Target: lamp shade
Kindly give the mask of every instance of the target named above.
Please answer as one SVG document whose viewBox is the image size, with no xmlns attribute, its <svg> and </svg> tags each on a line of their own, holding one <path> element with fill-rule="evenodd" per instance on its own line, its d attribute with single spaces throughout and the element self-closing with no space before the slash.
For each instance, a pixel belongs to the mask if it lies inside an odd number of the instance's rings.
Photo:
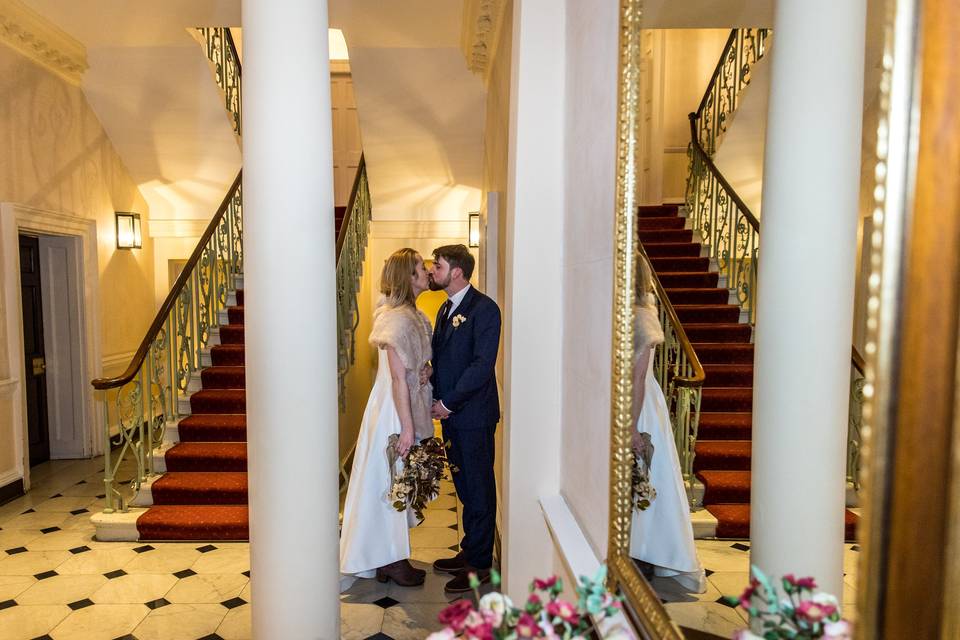
<svg viewBox="0 0 960 640">
<path fill-rule="evenodd" d="M 479 247 L 480 243 L 480 214 L 476 212 L 469 214 L 468 237 L 468 243 L 469 247 L 474 248 Z"/>
<path fill-rule="evenodd" d="M 142 236 L 140 215 L 136 213 L 126 212 L 115 212 L 116 221 L 117 249 L 138 249 L 142 247 Z"/>
</svg>

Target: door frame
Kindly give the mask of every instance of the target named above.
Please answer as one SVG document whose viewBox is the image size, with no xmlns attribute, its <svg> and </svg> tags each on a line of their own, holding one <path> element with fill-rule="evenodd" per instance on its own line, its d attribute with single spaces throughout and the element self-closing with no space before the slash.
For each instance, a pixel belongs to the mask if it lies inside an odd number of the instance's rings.
<svg viewBox="0 0 960 640">
<path fill-rule="evenodd" d="M 99 276 L 96 220 L 36 208 L 16 203 L 0 203 L 0 266 L 2 270 L 2 308 L 0 338 L 6 341 L 7 362 L 0 361 L 0 399 L 8 395 L 11 401 L 13 424 L 21 424 L 19 439 L 14 435 L 16 468 L 5 473 L 0 470 L 0 487 L 23 478 L 25 492 L 30 488 L 30 468 L 28 459 L 25 387 L 22 382 L 23 370 L 23 330 L 19 278 L 18 237 L 21 232 L 78 238 L 81 268 L 75 283 L 76 300 L 82 300 L 79 322 L 81 328 L 80 360 L 75 364 L 75 374 L 88 382 L 102 374 L 101 349 L 99 334 Z M 93 426 L 102 422 L 102 409 L 96 404 L 93 391 L 81 395 L 82 408 L 77 413 L 81 417 L 85 456 L 97 455 L 103 451 L 103 434 Z"/>
</svg>

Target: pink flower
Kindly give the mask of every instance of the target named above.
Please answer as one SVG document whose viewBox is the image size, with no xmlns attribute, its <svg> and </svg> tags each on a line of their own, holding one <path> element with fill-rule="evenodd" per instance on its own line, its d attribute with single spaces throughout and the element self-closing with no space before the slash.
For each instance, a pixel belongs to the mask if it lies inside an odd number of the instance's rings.
<svg viewBox="0 0 960 640">
<path fill-rule="evenodd" d="M 798 605 L 796 611 L 797 618 L 808 622 L 812 624 L 822 621 L 835 613 L 838 609 L 835 605 L 828 603 L 819 603 L 812 600 L 803 600 Z"/>
<path fill-rule="evenodd" d="M 552 576 L 546 580 L 536 579 L 534 581 L 534 585 L 536 589 L 545 591 L 552 589 L 556 585 L 557 581 L 557 576 Z"/>
<path fill-rule="evenodd" d="M 443 630 L 433 633 L 428 636 L 426 640 L 452 640 L 456 637 L 456 633 L 449 627 L 445 627 Z"/>
<path fill-rule="evenodd" d="M 450 627 L 457 632 L 461 631 L 463 625 L 469 614 L 473 612 L 473 608 L 471 602 L 467 600 L 459 600 L 442 610 L 438 616 L 438 621 L 446 626 Z"/>
<path fill-rule="evenodd" d="M 466 627 L 465 632 L 466 637 L 475 640 L 493 640 L 493 628 L 491 624 L 487 622 L 481 622 L 480 624 L 472 625 Z"/>
<path fill-rule="evenodd" d="M 782 578 L 796 588 L 811 590 L 817 589 L 817 586 L 813 577 L 805 577 L 797 578 L 792 574 L 786 574 Z"/>
<path fill-rule="evenodd" d="M 760 585 L 760 583 L 756 578 L 752 578 L 748 587 L 741 593 L 739 600 L 740 606 L 745 609 L 749 609 L 751 605 L 751 599 Z"/>
<path fill-rule="evenodd" d="M 540 629 L 535 619 L 530 615 L 524 612 L 519 618 L 516 627 L 517 636 L 521 638 L 533 638 L 539 636 Z"/>
<path fill-rule="evenodd" d="M 565 622 L 572 624 L 577 624 L 579 617 L 574 606 L 564 600 L 556 600 L 546 604 L 546 609 L 549 616 L 559 618 Z"/>
<path fill-rule="evenodd" d="M 853 628 L 850 622 L 844 619 L 834 622 L 829 622 L 824 625 L 824 635 L 821 637 L 827 640 L 852 640 L 853 636 Z"/>
<path fill-rule="evenodd" d="M 541 609 L 542 605 L 542 601 L 537 594 L 534 593 L 529 595 L 526 603 L 525 610 L 529 613 L 536 613 Z"/>
</svg>

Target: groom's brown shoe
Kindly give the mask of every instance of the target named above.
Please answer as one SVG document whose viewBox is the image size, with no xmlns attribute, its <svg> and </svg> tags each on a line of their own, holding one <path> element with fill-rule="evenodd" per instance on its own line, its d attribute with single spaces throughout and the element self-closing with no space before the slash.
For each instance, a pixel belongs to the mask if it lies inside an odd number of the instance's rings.
<svg viewBox="0 0 960 640">
<path fill-rule="evenodd" d="M 457 594 L 469 592 L 473 590 L 470 584 L 470 575 L 475 574 L 480 584 L 490 583 L 491 573 L 489 569 L 478 570 L 468 565 L 455 574 L 452 580 L 448 581 L 444 587 L 444 591 L 448 594 Z"/>
<path fill-rule="evenodd" d="M 433 564 L 433 568 L 436 572 L 456 574 L 466 567 L 466 562 L 464 553 L 461 550 L 457 555 L 451 558 L 438 559 Z"/>
</svg>

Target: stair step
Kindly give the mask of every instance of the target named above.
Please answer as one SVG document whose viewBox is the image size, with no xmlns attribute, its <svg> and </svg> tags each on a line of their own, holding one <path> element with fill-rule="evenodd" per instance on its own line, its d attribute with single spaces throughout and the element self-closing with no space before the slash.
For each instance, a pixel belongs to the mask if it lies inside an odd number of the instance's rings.
<svg viewBox="0 0 960 640">
<path fill-rule="evenodd" d="M 753 383 L 753 364 L 708 364 L 703 366 L 706 377 L 704 384 L 705 387 L 752 387 Z"/>
<path fill-rule="evenodd" d="M 670 230 L 683 229 L 685 224 L 685 219 L 678 216 L 645 216 L 637 218 L 637 228 L 642 231 L 659 230 Z"/>
<path fill-rule="evenodd" d="M 244 345 L 244 325 L 228 324 L 219 328 L 220 336 L 220 342 L 224 345 L 229 344 Z"/>
<path fill-rule="evenodd" d="M 662 272 L 685 273 L 704 273 L 708 272 L 710 264 L 710 259 L 706 257 L 697 257 L 675 256 L 673 257 L 662 257 L 650 258 L 651 265 L 658 274 Z"/>
<path fill-rule="evenodd" d="M 246 442 L 246 414 L 200 414 L 186 417 L 179 422 L 178 429 L 180 442 Z"/>
<path fill-rule="evenodd" d="M 685 256 L 692 257 L 700 257 L 701 253 L 701 244 L 692 242 L 673 242 L 657 243 L 649 242 L 643 245 L 648 257 L 652 258 L 661 257 Z"/>
<path fill-rule="evenodd" d="M 237 306 L 229 307 L 227 311 L 230 324 L 243 325 L 244 323 L 244 308 L 241 304 Z"/>
<path fill-rule="evenodd" d="M 752 335 L 752 328 L 749 324 L 731 323 L 684 323 L 683 327 L 691 342 L 749 343 Z"/>
<path fill-rule="evenodd" d="M 740 388 L 733 387 L 719 388 L 713 388 L 703 387 L 701 394 L 701 412 L 745 412 L 752 411 L 752 387 Z"/>
<path fill-rule="evenodd" d="M 244 345 L 224 344 L 211 347 L 211 359 L 214 366 L 244 366 L 245 349 Z"/>
<path fill-rule="evenodd" d="M 745 440 L 751 438 L 752 428 L 752 412 L 705 412 L 701 411 L 699 419 L 698 434 L 698 439 L 711 440 Z"/>
<path fill-rule="evenodd" d="M 702 364 L 752 364 L 754 359 L 754 344 L 730 343 L 699 342 L 691 337 L 694 349 Z"/>
<path fill-rule="evenodd" d="M 749 505 L 750 495 L 751 474 L 749 470 L 710 470 L 697 472 L 696 476 L 704 485 L 705 490 L 703 500 L 704 505 L 719 503 L 727 504 L 732 503 L 741 503 Z"/>
<path fill-rule="evenodd" d="M 672 230 L 641 230 L 638 232 L 640 241 L 644 243 L 651 242 L 692 242 L 693 236 L 693 231 L 688 229 L 676 229 Z"/>
<path fill-rule="evenodd" d="M 247 470 L 247 443 L 225 442 L 212 443 L 206 442 L 182 442 L 167 450 L 164 457 L 167 472 L 180 471 L 207 471 L 216 472 L 229 471 L 238 472 Z"/>
<path fill-rule="evenodd" d="M 750 539 L 750 504 L 710 504 L 706 508 L 718 521 L 715 534 L 717 538 L 736 539 Z M 845 539 L 849 542 L 856 542 L 856 533 L 859 517 L 849 510 L 845 510 Z"/>
<path fill-rule="evenodd" d="M 217 389 L 209 390 L 205 389 L 190 395 L 191 414 L 230 414 L 245 413 L 245 389 Z"/>
<path fill-rule="evenodd" d="M 247 473 L 243 472 L 168 472 L 153 482 L 151 489 L 154 505 L 246 505 L 248 500 Z"/>
<path fill-rule="evenodd" d="M 673 304 L 674 308 L 681 323 L 685 326 L 689 323 L 737 323 L 740 315 L 740 309 L 738 305 L 722 304 L 705 305 L 683 304 Z"/>
<path fill-rule="evenodd" d="M 236 292 L 237 305 L 242 306 L 244 305 L 244 293 L 243 289 L 238 289 Z"/>
<path fill-rule="evenodd" d="M 137 519 L 137 524 L 140 540 L 249 540 L 248 509 L 246 505 L 161 505 L 152 507 Z"/>
<path fill-rule="evenodd" d="M 750 470 L 751 456 L 751 441 L 747 440 L 736 441 L 732 440 L 711 441 L 698 439 L 695 448 L 694 471 L 715 470 Z"/>
<path fill-rule="evenodd" d="M 206 368 L 201 371 L 202 388 L 207 390 L 222 389 L 245 389 L 245 366 L 214 366 Z"/>
<path fill-rule="evenodd" d="M 677 288 L 716 288 L 719 280 L 719 274 L 714 272 L 698 273 L 693 273 L 663 272 L 657 271 L 657 276 L 661 283 L 664 289 Z"/>
<path fill-rule="evenodd" d="M 674 306 L 682 304 L 700 305 L 713 304 L 727 304 L 729 299 L 729 290 L 722 288 L 664 288 L 665 292 L 670 301 Z"/>
<path fill-rule="evenodd" d="M 637 207 L 638 212 L 638 216 L 642 218 L 647 217 L 659 217 L 674 216 L 678 215 L 679 205 L 673 204 L 671 205 L 645 205 Z"/>
</svg>

